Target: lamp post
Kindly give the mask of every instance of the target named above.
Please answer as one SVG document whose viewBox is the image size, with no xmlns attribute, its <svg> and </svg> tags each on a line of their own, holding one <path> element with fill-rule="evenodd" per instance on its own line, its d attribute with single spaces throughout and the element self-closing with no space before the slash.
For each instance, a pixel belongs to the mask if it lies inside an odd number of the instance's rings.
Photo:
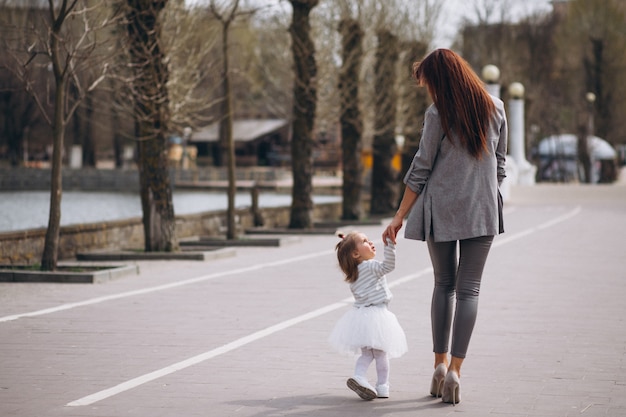
<svg viewBox="0 0 626 417">
<path fill-rule="evenodd" d="M 488 65 L 484 66 L 482 70 L 482 76 L 486 83 L 486 88 L 488 93 L 496 97 L 500 98 L 500 85 L 498 82 L 500 75 L 500 71 L 498 67 L 489 63 Z"/>
<path fill-rule="evenodd" d="M 483 67 L 482 72 L 482 77 L 485 82 L 485 87 L 488 93 L 494 97 L 501 98 L 501 86 L 499 82 L 500 75 L 500 71 L 498 67 L 492 64 L 488 64 Z M 507 154 L 505 167 L 506 171 L 506 176 L 499 188 L 504 201 L 508 201 L 510 197 L 510 184 L 517 184 L 517 166 L 514 160 Z"/>
<path fill-rule="evenodd" d="M 526 160 L 525 153 L 524 105 L 524 86 L 518 82 L 514 82 L 509 87 L 508 92 L 510 96 L 509 105 L 509 124 L 510 154 L 517 166 L 518 172 L 517 183 L 521 185 L 531 185 L 535 184 L 535 179 L 536 167 L 531 164 Z"/>
<path fill-rule="evenodd" d="M 598 182 L 598 174 L 594 168 L 593 149 L 592 150 L 593 145 L 594 125 L 594 104 L 596 100 L 596 95 L 592 92 L 586 92 L 585 98 L 588 104 L 588 116 L 585 143 L 582 145 L 587 147 L 581 151 L 588 153 L 586 156 L 589 162 L 588 173 L 590 178 L 587 180 L 592 184 Z"/>
</svg>

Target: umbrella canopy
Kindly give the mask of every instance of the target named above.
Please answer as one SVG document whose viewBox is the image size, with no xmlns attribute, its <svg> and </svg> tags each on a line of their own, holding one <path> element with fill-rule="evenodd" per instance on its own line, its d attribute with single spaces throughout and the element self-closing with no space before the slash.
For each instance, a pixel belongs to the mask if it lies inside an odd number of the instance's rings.
<svg viewBox="0 0 626 417">
<path fill-rule="evenodd" d="M 564 156 L 573 158 L 577 156 L 577 145 L 578 137 L 573 134 L 562 134 L 560 135 L 553 135 L 545 138 L 540 141 L 538 147 L 538 153 L 542 156 Z M 608 159 L 616 159 L 617 153 L 613 147 L 606 141 L 596 136 L 590 136 L 588 139 L 589 150 L 592 158 L 597 160 Z"/>
</svg>

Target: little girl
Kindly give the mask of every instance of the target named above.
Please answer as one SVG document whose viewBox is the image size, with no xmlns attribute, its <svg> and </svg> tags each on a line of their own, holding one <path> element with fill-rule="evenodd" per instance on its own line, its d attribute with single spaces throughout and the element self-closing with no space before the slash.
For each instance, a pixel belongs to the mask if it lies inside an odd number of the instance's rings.
<svg viewBox="0 0 626 417">
<path fill-rule="evenodd" d="M 353 232 L 346 235 L 338 234 L 341 240 L 336 246 L 338 261 L 353 294 L 355 301 L 353 306 L 336 324 L 329 338 L 330 344 L 341 353 L 361 354 L 356 363 L 354 376 L 347 380 L 348 387 L 357 393 L 362 399 L 389 398 L 389 358 L 402 356 L 407 350 L 407 344 L 405 334 L 396 317 L 387 307 L 392 295 L 388 287 L 385 274 L 392 271 L 395 266 L 395 246 L 389 239 L 384 248 L 384 262 L 374 260 L 376 252 L 375 246 L 363 233 Z M 367 381 L 367 369 L 374 359 L 376 363 L 377 382 L 376 389 Z"/>
</svg>

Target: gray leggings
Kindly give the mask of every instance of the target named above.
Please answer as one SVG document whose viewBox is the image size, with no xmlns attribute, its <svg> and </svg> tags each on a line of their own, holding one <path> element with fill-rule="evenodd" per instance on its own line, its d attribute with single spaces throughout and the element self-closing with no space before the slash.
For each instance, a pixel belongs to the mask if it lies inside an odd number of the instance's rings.
<svg viewBox="0 0 626 417">
<path fill-rule="evenodd" d="M 491 235 L 459 241 L 460 255 L 457 262 L 457 241 L 443 242 L 436 242 L 430 237 L 427 242 L 433 268 L 435 281 L 431 309 L 431 315 L 433 342 L 434 353 L 447 353 L 451 326 L 452 324 L 452 344 L 451 355 L 461 358 L 465 358 L 469 343 L 476 319 L 481 279 L 485 263 L 494 237 Z M 456 293 L 456 309 L 453 317 L 455 295 Z"/>
</svg>

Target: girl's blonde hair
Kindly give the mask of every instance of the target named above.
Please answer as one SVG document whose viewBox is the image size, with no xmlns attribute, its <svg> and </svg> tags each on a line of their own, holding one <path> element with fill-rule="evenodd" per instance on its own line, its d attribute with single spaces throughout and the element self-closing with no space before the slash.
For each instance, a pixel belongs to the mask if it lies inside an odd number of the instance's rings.
<svg viewBox="0 0 626 417">
<path fill-rule="evenodd" d="M 338 233 L 338 236 L 341 240 L 337 243 L 336 248 L 339 265 L 345 276 L 345 281 L 349 283 L 355 282 L 358 278 L 358 267 L 359 263 L 358 259 L 353 256 L 353 253 L 357 250 L 358 240 L 358 234 L 355 232 L 351 232 L 346 235 L 342 233 Z"/>
</svg>

